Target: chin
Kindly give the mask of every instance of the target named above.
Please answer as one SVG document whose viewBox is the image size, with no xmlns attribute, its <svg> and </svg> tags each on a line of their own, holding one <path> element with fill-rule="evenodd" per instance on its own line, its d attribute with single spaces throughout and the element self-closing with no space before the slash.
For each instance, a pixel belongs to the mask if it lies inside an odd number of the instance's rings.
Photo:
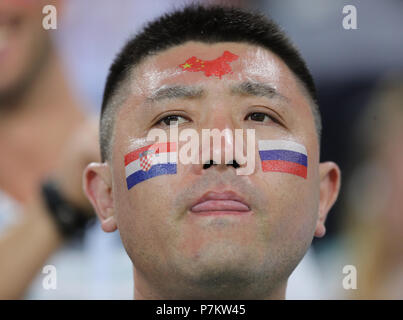
<svg viewBox="0 0 403 320">
<path fill-rule="evenodd" d="M 270 296 L 280 284 L 277 277 L 267 277 L 268 272 L 257 272 L 251 268 L 251 270 L 229 266 L 224 270 L 221 265 L 217 270 L 212 264 L 209 269 L 200 270 L 198 274 L 187 279 L 188 288 L 193 289 L 183 293 L 183 299 L 218 299 L 223 300 L 246 299 L 264 299 Z"/>
<path fill-rule="evenodd" d="M 226 253 L 214 251 L 203 257 L 199 256 L 197 262 L 189 263 L 189 267 L 183 274 L 184 282 L 188 288 L 193 288 L 190 292 L 184 294 L 183 299 L 263 299 L 273 288 L 278 286 L 278 281 L 279 277 L 270 271 L 269 264 L 259 262 L 257 256 L 253 259 L 250 254 L 235 253 L 228 249 Z M 271 274 L 273 276 L 266 276 Z"/>
</svg>

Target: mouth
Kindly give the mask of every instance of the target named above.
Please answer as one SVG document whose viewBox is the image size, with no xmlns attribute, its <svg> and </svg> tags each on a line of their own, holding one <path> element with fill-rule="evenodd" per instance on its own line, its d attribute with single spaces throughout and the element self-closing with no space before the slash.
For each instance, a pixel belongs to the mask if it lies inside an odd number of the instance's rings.
<svg viewBox="0 0 403 320">
<path fill-rule="evenodd" d="M 236 193 L 232 191 L 228 191 L 218 192 L 208 191 L 191 206 L 190 213 L 201 216 L 222 215 L 248 215 L 252 213 L 249 205 L 241 196 Z"/>
</svg>

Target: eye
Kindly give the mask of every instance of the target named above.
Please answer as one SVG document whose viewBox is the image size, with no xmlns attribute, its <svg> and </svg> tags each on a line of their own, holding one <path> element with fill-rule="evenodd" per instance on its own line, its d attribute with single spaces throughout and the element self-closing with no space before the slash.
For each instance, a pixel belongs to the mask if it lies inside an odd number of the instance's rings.
<svg viewBox="0 0 403 320">
<path fill-rule="evenodd" d="M 246 120 L 250 120 L 260 122 L 265 122 L 270 121 L 277 122 L 277 120 L 273 117 L 268 115 L 268 114 L 260 112 L 255 112 L 248 114 L 245 119 Z"/>
<path fill-rule="evenodd" d="M 177 122 L 178 125 L 185 122 L 189 121 L 189 120 L 182 116 L 178 115 L 171 115 L 164 117 L 157 122 L 156 124 L 159 125 L 163 124 L 169 126 Z"/>
</svg>

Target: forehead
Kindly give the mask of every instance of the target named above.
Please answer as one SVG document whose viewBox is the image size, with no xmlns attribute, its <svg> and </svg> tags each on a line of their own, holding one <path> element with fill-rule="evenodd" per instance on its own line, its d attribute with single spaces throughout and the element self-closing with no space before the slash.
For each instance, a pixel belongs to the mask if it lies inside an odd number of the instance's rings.
<svg viewBox="0 0 403 320">
<path fill-rule="evenodd" d="M 244 105 L 265 103 L 270 106 L 296 126 L 295 134 L 316 137 L 310 99 L 307 93 L 287 65 L 278 57 L 270 51 L 260 47 L 242 43 L 222 43 L 208 44 L 196 42 L 189 42 L 180 46 L 176 46 L 152 56 L 148 57 L 133 69 L 126 82 L 121 88 L 121 94 L 117 93 L 115 102 L 119 107 L 114 127 L 119 137 L 126 137 L 128 132 L 137 137 L 145 137 L 147 133 L 147 125 L 133 127 L 133 121 L 137 121 L 147 123 L 148 119 L 154 117 L 163 110 L 167 110 L 172 107 L 176 107 L 177 98 L 196 97 L 191 103 L 180 107 L 201 110 L 197 107 L 201 102 L 207 111 L 217 107 L 228 111 L 238 100 Z M 229 61 L 230 70 L 218 76 L 214 75 L 208 75 L 201 71 L 191 72 L 183 69 L 183 65 L 190 59 L 195 57 L 206 62 L 221 58 L 226 51 L 237 57 Z M 275 95 L 268 94 L 267 88 L 274 89 Z M 130 143 L 126 138 L 114 140 Z M 267 86 L 256 86 L 248 87 L 250 83 Z M 281 96 L 280 100 L 273 100 L 275 97 Z M 172 88 L 176 89 L 172 92 L 168 92 Z M 196 92 L 203 92 L 199 96 Z"/>
<path fill-rule="evenodd" d="M 134 69 L 130 83 L 130 90 L 133 94 L 146 97 L 165 85 L 187 84 L 185 85 L 196 84 L 217 89 L 235 82 L 242 82 L 246 81 L 266 83 L 284 95 L 292 95 L 298 90 L 301 94 L 301 89 L 294 75 L 283 61 L 276 55 L 267 49 L 249 44 L 228 42 L 209 44 L 197 42 L 188 42 L 182 45 L 174 47 L 147 58 Z"/>
</svg>

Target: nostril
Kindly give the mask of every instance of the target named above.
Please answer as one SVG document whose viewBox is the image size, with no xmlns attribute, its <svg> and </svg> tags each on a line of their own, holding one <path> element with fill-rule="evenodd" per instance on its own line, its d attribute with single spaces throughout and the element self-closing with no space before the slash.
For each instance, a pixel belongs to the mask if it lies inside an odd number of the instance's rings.
<svg viewBox="0 0 403 320">
<path fill-rule="evenodd" d="M 234 168 L 238 168 L 241 166 L 235 161 L 237 160 L 234 160 L 229 162 L 228 161 L 227 166 L 233 166 Z"/>
<path fill-rule="evenodd" d="M 240 167 L 240 166 L 237 162 L 236 160 L 232 160 L 230 161 L 225 165 L 229 166 L 233 166 L 235 169 Z M 212 165 L 216 165 L 216 163 L 212 160 L 210 160 L 203 165 L 203 169 L 207 169 L 211 167 Z"/>
<path fill-rule="evenodd" d="M 217 164 L 212 160 L 210 160 L 210 161 L 206 163 L 203 165 L 203 169 L 207 169 L 211 167 L 211 166 Z"/>
</svg>

